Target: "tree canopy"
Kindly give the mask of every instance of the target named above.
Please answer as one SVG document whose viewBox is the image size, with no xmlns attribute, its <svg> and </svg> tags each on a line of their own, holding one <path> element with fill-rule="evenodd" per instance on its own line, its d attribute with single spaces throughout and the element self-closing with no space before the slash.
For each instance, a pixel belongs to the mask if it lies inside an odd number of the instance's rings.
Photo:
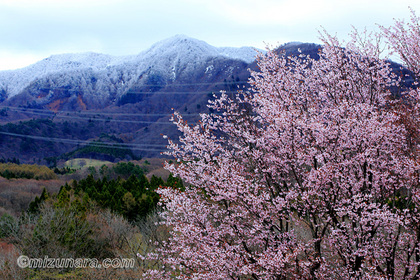
<svg viewBox="0 0 420 280">
<path fill-rule="evenodd" d="M 167 163 L 166 168 L 190 185 L 183 191 L 165 187 L 158 190 L 166 210 L 161 214 L 170 230 L 171 238 L 160 251 L 165 267 L 160 270 L 151 270 L 148 275 L 153 278 L 200 279 L 369 279 L 412 279 L 420 277 L 420 206 L 418 148 L 419 88 L 403 88 L 401 78 L 392 72 L 388 60 L 383 57 L 381 35 L 387 39 L 387 45 L 398 53 L 417 80 L 420 72 L 420 35 L 419 20 L 414 14 L 410 25 L 398 20 L 393 28 L 382 28 L 381 34 L 354 33 L 351 41 L 343 46 L 336 38 L 325 33 L 322 38 L 323 44 L 317 59 L 306 56 L 288 57 L 271 50 L 258 56 L 259 71 L 254 71 L 250 80 L 251 91 L 239 91 L 235 100 L 224 94 L 208 104 L 215 114 L 203 114 L 199 124 L 191 126 L 176 112 L 174 121 L 182 133 L 181 144 L 171 141 L 169 154 L 179 160 L 174 163 Z M 395 99 L 395 89 L 402 98 Z"/>
</svg>

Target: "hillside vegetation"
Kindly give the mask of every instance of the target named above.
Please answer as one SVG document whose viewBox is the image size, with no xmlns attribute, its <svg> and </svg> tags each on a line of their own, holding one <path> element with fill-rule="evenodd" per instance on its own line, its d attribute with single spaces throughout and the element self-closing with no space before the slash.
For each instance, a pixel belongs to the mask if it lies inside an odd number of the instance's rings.
<svg viewBox="0 0 420 280">
<path fill-rule="evenodd" d="M 31 179 L 42 180 L 49 180 L 57 178 L 56 174 L 49 168 L 45 166 L 41 165 L 36 165 L 8 163 L 0 163 L 0 176 L 8 179 L 17 178 Z"/>
</svg>

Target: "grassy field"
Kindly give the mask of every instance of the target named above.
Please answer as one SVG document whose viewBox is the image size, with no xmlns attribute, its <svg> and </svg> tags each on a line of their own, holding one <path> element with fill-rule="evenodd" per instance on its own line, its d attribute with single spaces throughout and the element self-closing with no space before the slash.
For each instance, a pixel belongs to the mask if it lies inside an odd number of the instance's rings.
<svg viewBox="0 0 420 280">
<path fill-rule="evenodd" d="M 100 167 L 103 165 L 109 165 L 113 164 L 113 163 L 109 161 L 105 161 L 93 159 L 81 158 L 76 158 L 67 161 L 64 163 L 64 167 L 68 167 L 74 169 L 80 169 L 87 168 L 92 166 L 95 167 L 95 168 Z"/>
</svg>

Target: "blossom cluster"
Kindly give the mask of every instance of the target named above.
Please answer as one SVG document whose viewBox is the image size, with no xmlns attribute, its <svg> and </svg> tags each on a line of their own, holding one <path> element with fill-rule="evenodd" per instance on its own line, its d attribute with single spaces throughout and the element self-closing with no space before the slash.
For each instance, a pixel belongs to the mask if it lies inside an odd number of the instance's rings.
<svg viewBox="0 0 420 280">
<path fill-rule="evenodd" d="M 223 94 L 208 104 L 216 114 L 202 114 L 200 124 L 191 126 L 176 112 L 173 120 L 183 135 L 178 142 L 170 141 L 168 154 L 178 159 L 175 163 L 167 163 L 165 167 L 190 185 L 184 192 L 169 188 L 159 190 L 165 210 L 162 214 L 165 224 L 172 230 L 170 240 L 161 248 L 165 269 L 148 274 L 162 278 L 193 279 L 350 279 L 403 279 L 420 277 L 420 204 L 417 124 L 419 113 L 417 102 L 420 91 L 415 86 L 405 89 L 402 85 L 401 78 L 394 74 L 387 60 L 381 57 L 381 44 L 375 35 L 362 36 L 355 31 L 352 41 L 343 47 L 336 38 L 325 33 L 318 60 L 304 55 L 292 57 L 270 50 L 258 57 L 259 71 L 251 72 L 250 91 L 240 91 L 234 100 Z M 420 71 L 420 35 L 418 21 L 413 12 L 412 24 L 406 25 L 398 20 L 395 27 L 382 29 L 382 34 L 406 63 L 410 71 L 418 78 Z"/>
</svg>

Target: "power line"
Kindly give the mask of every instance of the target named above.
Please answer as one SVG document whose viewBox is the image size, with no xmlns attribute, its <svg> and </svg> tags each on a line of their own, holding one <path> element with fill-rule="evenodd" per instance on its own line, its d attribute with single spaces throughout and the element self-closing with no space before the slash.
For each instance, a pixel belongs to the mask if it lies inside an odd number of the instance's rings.
<svg viewBox="0 0 420 280">
<path fill-rule="evenodd" d="M 162 116 L 162 117 L 171 115 L 175 112 L 161 113 L 132 113 L 110 112 L 102 112 L 80 111 L 69 111 L 67 110 L 55 112 L 47 109 L 43 109 L 29 108 L 9 106 L 4 105 L 0 105 L 0 108 L 7 109 L 9 109 L 13 111 L 28 112 L 28 113 L 33 112 L 37 112 L 44 113 L 42 112 L 53 114 L 68 114 L 89 115 L 93 115 L 98 116 L 102 115 L 107 116 L 126 116 L 131 117 L 152 116 L 157 117 Z M 199 113 L 188 113 L 184 114 L 181 115 L 185 116 L 197 116 L 201 114 Z"/>
<path fill-rule="evenodd" d="M 126 95 L 129 94 L 138 94 L 151 95 L 155 94 L 160 95 L 164 94 L 169 95 L 171 94 L 176 95 L 189 95 L 196 94 L 194 95 L 217 94 L 223 92 L 231 94 L 235 94 L 239 92 L 235 91 L 231 91 L 221 90 L 216 92 L 214 91 L 151 91 L 153 92 L 139 91 L 127 90 L 121 97 Z M 83 90 L 72 89 L 68 89 L 56 87 L 57 88 L 37 88 L 37 90 L 48 91 L 54 91 L 71 92 L 75 92 L 79 93 L 83 91 Z"/>
<path fill-rule="evenodd" d="M 44 109 L 30 109 L 15 107 L 13 107 L 12 111 L 20 112 L 29 114 L 54 118 L 60 118 L 76 120 L 97 121 L 109 122 L 124 123 L 152 124 L 165 125 L 174 125 L 174 122 L 164 121 L 153 121 L 131 120 L 123 120 L 107 118 L 99 118 L 95 117 L 103 114 L 99 113 L 90 113 L 90 115 L 94 115 L 94 117 L 85 117 L 66 115 L 62 115 L 63 111 L 61 111 L 57 113 Z M 145 116 L 147 117 L 152 116 L 165 116 L 169 117 L 173 114 L 131 114 L 134 116 Z M 201 114 L 197 113 L 195 114 L 182 114 L 182 116 L 198 116 Z M 64 111 L 71 114 L 72 113 L 83 115 L 83 112 L 78 112 Z M 7 106 L 0 106 L 0 108 L 12 108 Z M 129 114 L 120 114 L 123 115 L 131 115 Z"/>
<path fill-rule="evenodd" d="M 163 86 L 170 87 L 178 87 L 193 86 L 212 85 L 228 85 L 228 86 L 240 84 L 247 84 L 250 82 L 248 81 L 225 81 L 221 82 L 211 82 L 191 83 L 168 83 L 163 85 L 155 84 L 142 84 L 138 86 L 151 87 L 165 87 Z M 52 88 L 41 88 L 47 90 Z"/>
<path fill-rule="evenodd" d="M 0 134 L 8 136 L 26 138 L 30 139 L 61 143 L 77 145 L 84 144 L 99 147 L 111 148 L 124 149 L 138 150 L 143 151 L 160 152 L 164 150 L 167 146 L 156 144 L 138 144 L 122 143 L 100 142 L 94 142 L 87 140 L 70 139 L 64 138 L 58 138 L 38 136 L 31 135 L 21 134 L 6 132 L 0 132 Z M 163 149 L 150 149 L 146 147 L 156 147 L 156 148 L 160 147 Z"/>
<path fill-rule="evenodd" d="M 239 90 L 239 85 L 244 85 L 250 83 L 247 81 L 228 81 L 224 82 L 220 82 L 194 83 L 170 84 L 161 85 L 151 84 L 143 84 L 138 86 L 141 87 L 158 88 L 162 88 L 166 87 L 168 88 L 175 87 L 187 87 L 200 86 L 211 85 L 216 86 L 221 85 L 229 87 L 237 86 Z M 128 94 L 183 94 L 187 95 L 192 94 L 215 94 L 214 90 L 212 91 L 206 90 L 208 91 L 156 91 L 152 92 L 138 91 L 127 89 L 125 93 L 121 96 Z M 53 90 L 57 91 L 76 92 L 80 92 L 80 89 L 68 89 L 61 87 L 57 87 L 53 88 L 49 87 L 44 87 L 42 88 L 37 88 L 37 90 L 45 91 L 49 91 Z M 237 91 L 225 91 L 228 93 L 237 93 Z M 216 93 L 220 93 L 224 89 L 221 89 Z"/>
<path fill-rule="evenodd" d="M 127 120 L 106 119 L 102 118 L 81 117 L 74 116 L 70 116 L 54 114 L 53 112 L 48 113 L 40 112 L 26 112 L 30 114 L 44 116 L 58 118 L 62 118 L 82 120 L 93 121 L 116 122 L 121 123 L 129 123 L 150 124 L 155 124 L 153 123 L 168 125 L 173 125 L 173 123 L 171 122 L 148 121 Z M 27 111 L 21 110 L 14 110 L 17 111 L 21 112 L 25 112 Z"/>
</svg>

